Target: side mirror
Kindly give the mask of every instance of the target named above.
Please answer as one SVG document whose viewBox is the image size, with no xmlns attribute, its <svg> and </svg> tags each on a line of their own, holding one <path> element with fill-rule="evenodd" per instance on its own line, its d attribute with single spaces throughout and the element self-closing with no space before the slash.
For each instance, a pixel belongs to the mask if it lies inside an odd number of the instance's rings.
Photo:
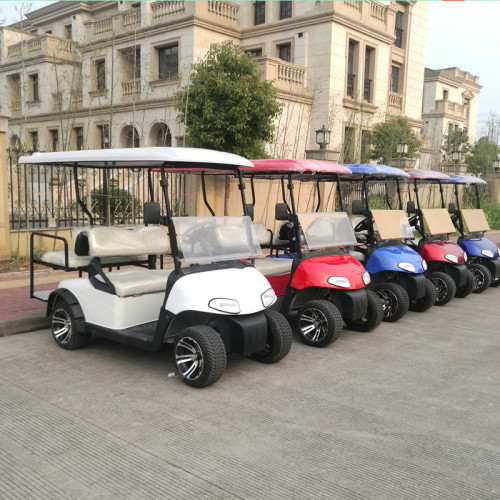
<svg viewBox="0 0 500 500">
<path fill-rule="evenodd" d="M 353 200 L 352 203 L 352 214 L 355 215 L 365 216 L 366 214 L 364 209 L 362 200 Z"/>
<path fill-rule="evenodd" d="M 287 205 L 284 203 L 277 203 L 275 206 L 275 219 L 279 221 L 288 221 L 289 219 L 289 214 Z"/>
<path fill-rule="evenodd" d="M 448 206 L 448 212 L 453 215 L 457 213 L 457 209 L 455 204 L 453 203 L 449 203 Z"/>
<path fill-rule="evenodd" d="M 253 204 L 247 204 L 245 205 L 246 211 L 246 215 L 250 217 L 253 222 L 254 220 L 254 208 Z"/>
<path fill-rule="evenodd" d="M 144 223 L 147 227 L 150 223 L 156 225 L 160 224 L 160 213 L 161 211 L 159 202 L 144 202 L 143 209 L 143 217 Z"/>
<path fill-rule="evenodd" d="M 416 214 L 415 202 L 413 201 L 408 201 L 406 206 L 406 210 L 408 214 Z"/>
</svg>

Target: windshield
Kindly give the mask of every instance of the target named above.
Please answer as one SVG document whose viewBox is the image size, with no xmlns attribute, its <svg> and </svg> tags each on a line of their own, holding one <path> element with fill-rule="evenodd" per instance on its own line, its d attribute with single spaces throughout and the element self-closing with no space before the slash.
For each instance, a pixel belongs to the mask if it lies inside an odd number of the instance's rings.
<svg viewBox="0 0 500 500">
<path fill-rule="evenodd" d="M 411 227 L 408 221 L 408 218 L 405 212 L 401 210 L 372 210 L 371 212 L 374 222 L 374 228 L 381 240 L 400 239 L 414 239 L 414 228 Z"/>
<path fill-rule="evenodd" d="M 337 247 L 352 246 L 357 244 L 355 235 L 348 216 L 345 212 L 327 212 L 325 213 L 301 213 L 297 214 L 303 232 L 304 238 L 303 246 L 308 249 L 316 249 L 332 247 Z"/>
<path fill-rule="evenodd" d="M 190 264 L 194 263 L 244 259 L 262 256 L 262 252 L 253 232 L 251 219 L 247 216 L 233 216 L 229 217 L 219 216 L 198 217 L 173 217 L 178 244 L 183 256 L 182 261 Z"/>
</svg>

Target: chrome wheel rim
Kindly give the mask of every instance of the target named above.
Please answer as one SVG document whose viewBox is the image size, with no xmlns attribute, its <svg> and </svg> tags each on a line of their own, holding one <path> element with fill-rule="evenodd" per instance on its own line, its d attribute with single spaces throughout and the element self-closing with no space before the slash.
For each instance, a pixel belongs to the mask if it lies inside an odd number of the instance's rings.
<svg viewBox="0 0 500 500">
<path fill-rule="evenodd" d="M 437 291 L 437 303 L 445 299 L 448 290 L 446 283 L 440 278 L 431 278 L 431 280 L 435 286 Z"/>
<path fill-rule="evenodd" d="M 70 317 L 67 311 L 63 309 L 58 309 L 53 312 L 52 318 L 52 331 L 55 338 L 57 342 L 61 344 L 65 344 L 69 342 L 72 332 L 72 322 Z"/>
<path fill-rule="evenodd" d="M 201 348 L 197 341 L 190 337 L 183 337 L 177 344 L 175 350 L 175 360 L 179 373 L 185 378 L 189 380 L 195 380 L 200 377 L 203 371 L 203 353 Z"/>
<path fill-rule="evenodd" d="M 393 315 L 397 310 L 399 304 L 398 299 L 395 293 L 387 289 L 378 290 L 378 296 L 382 299 L 383 303 L 383 313 L 384 317 L 389 317 Z"/>
<path fill-rule="evenodd" d="M 299 326 L 302 336 L 310 342 L 320 342 L 327 336 L 328 328 L 328 320 L 321 310 L 313 308 L 308 308 L 303 311 L 299 320 Z"/>
</svg>

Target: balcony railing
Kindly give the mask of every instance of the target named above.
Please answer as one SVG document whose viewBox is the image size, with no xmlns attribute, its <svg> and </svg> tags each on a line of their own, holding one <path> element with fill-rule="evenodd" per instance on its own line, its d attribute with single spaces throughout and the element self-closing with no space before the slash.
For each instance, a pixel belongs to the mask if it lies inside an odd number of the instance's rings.
<svg viewBox="0 0 500 500">
<path fill-rule="evenodd" d="M 208 2 L 208 13 L 234 22 L 238 22 L 238 16 L 239 6 L 226 1 L 212 0 Z"/>
<path fill-rule="evenodd" d="M 355 77 L 356 75 L 349 73 L 347 75 L 347 84 L 346 95 L 352 98 L 354 98 L 354 87 Z"/>
<path fill-rule="evenodd" d="M 382 22 L 385 23 L 386 19 L 387 7 L 374 2 L 371 2 L 370 7 L 370 17 Z"/>
<path fill-rule="evenodd" d="M 133 79 L 135 80 L 131 80 L 122 82 L 122 93 L 123 97 L 130 97 L 139 94 L 141 90 L 141 80 L 139 79 Z"/>
<path fill-rule="evenodd" d="M 394 34 L 396 38 L 393 44 L 395 46 L 399 48 L 402 48 L 402 43 L 404 30 L 400 28 L 396 27 L 394 29 Z"/>
<path fill-rule="evenodd" d="M 389 98 L 388 109 L 387 111 L 391 114 L 401 114 L 403 110 L 403 95 L 401 94 L 396 93 L 392 92 L 389 92 Z"/>
<path fill-rule="evenodd" d="M 262 77 L 266 80 L 272 81 L 277 88 L 284 91 L 301 91 L 305 90 L 305 67 L 288 62 L 287 62 L 275 57 L 266 56 L 256 57 L 262 73 Z"/>
<path fill-rule="evenodd" d="M 20 60 L 22 57 L 27 58 L 42 56 L 56 57 L 59 59 L 74 60 L 80 57 L 76 47 L 76 42 L 49 34 L 45 34 L 41 36 L 22 41 L 14 45 L 9 46 L 7 58 L 11 61 Z"/>
<path fill-rule="evenodd" d="M 153 23 L 164 22 L 171 17 L 176 15 L 180 13 L 184 13 L 186 9 L 186 1 L 156 1 L 151 4 L 152 15 L 152 19 Z"/>
<path fill-rule="evenodd" d="M 363 99 L 366 101 L 370 102 L 371 96 L 371 88 L 372 80 L 370 79 L 365 78 L 364 81 Z"/>
</svg>

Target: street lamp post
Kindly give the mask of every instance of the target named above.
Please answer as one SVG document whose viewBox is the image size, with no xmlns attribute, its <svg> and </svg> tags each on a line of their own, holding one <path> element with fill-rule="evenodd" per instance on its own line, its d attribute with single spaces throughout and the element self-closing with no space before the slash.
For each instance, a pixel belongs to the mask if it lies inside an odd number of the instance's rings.
<svg viewBox="0 0 500 500">
<path fill-rule="evenodd" d="M 497 156 L 493 161 L 493 168 L 494 172 L 499 172 L 500 170 L 500 158 Z"/>
<path fill-rule="evenodd" d="M 408 144 L 405 140 L 400 140 L 397 145 L 397 152 L 399 155 L 399 165 L 401 168 L 403 158 L 408 152 Z"/>
<path fill-rule="evenodd" d="M 319 145 L 322 150 L 326 149 L 326 147 L 330 142 L 330 132 L 323 124 L 322 128 L 315 131 L 316 135 L 316 143 Z"/>
<path fill-rule="evenodd" d="M 455 164 L 457 164 L 460 162 L 461 158 L 461 151 L 458 147 L 457 149 L 454 149 L 452 153 L 452 159 Z"/>
</svg>

